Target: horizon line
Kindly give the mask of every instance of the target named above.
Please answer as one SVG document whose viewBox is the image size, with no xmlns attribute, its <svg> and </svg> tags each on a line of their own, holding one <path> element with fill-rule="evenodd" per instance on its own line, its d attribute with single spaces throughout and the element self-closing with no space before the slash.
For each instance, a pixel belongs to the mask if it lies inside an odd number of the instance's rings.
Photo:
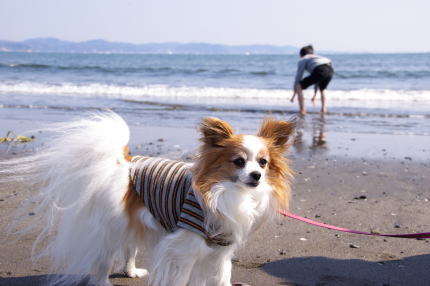
<svg viewBox="0 0 430 286">
<path fill-rule="evenodd" d="M 268 43 L 240 44 L 231 44 L 197 41 L 193 42 L 185 41 L 186 42 L 178 41 L 149 42 L 143 42 L 139 43 L 122 41 L 111 40 L 107 40 L 102 38 L 95 38 L 84 40 L 66 40 L 59 38 L 45 36 L 47 37 L 35 37 L 27 38 L 24 40 L 14 40 L 0 39 L 0 43 L 2 41 L 16 43 L 20 43 L 32 40 L 56 40 L 65 42 L 76 43 L 82 43 L 96 41 L 102 41 L 110 43 L 116 43 L 134 45 L 162 44 L 178 44 L 182 45 L 193 44 L 199 44 L 214 45 L 234 47 L 249 46 L 268 46 L 280 48 L 284 47 L 295 48 L 300 49 L 300 47 L 290 44 L 272 44 Z M 430 53 L 430 49 L 429 51 L 352 51 L 332 50 L 322 49 L 318 51 L 322 53 L 337 54 L 426 54 Z M 287 52 L 286 52 L 286 54 L 292 54 Z"/>
</svg>

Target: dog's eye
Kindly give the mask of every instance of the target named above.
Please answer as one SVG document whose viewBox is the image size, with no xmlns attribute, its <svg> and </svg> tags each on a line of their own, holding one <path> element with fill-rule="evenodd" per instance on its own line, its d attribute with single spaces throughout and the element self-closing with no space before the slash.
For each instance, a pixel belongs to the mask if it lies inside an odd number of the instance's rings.
<svg viewBox="0 0 430 286">
<path fill-rule="evenodd" d="M 263 158 L 262 157 L 259 161 L 259 163 L 261 167 L 265 167 L 266 163 L 267 165 L 267 160 Z"/>
<path fill-rule="evenodd" d="M 238 158 L 234 160 L 233 161 L 234 164 L 238 167 L 243 168 L 245 165 L 245 161 L 244 159 L 240 157 L 241 158 Z"/>
</svg>

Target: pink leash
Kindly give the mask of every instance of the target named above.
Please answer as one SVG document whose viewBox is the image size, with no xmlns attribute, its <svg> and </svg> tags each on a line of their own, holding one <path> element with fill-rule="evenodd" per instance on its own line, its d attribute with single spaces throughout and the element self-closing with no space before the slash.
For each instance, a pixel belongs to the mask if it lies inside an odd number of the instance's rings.
<svg viewBox="0 0 430 286">
<path fill-rule="evenodd" d="M 364 232 L 350 229 L 346 228 L 338 227 L 331 225 L 314 221 L 310 219 L 302 217 L 285 210 L 279 210 L 279 213 L 283 215 L 284 216 L 307 223 L 312 225 L 338 231 L 356 234 L 368 235 L 373 236 L 393 237 L 396 238 L 430 238 L 430 232 L 425 233 L 403 234 L 390 234 L 372 233 Z"/>
</svg>

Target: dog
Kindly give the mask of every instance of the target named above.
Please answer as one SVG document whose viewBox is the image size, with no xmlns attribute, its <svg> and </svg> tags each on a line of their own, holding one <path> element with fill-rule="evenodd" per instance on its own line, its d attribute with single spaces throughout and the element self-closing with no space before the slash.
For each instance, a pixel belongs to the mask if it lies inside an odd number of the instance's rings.
<svg viewBox="0 0 430 286">
<path fill-rule="evenodd" d="M 57 274 L 49 283 L 57 285 L 70 285 L 85 280 L 92 285 L 110 285 L 109 276 L 113 267 L 123 260 L 123 270 L 128 277 L 143 277 L 149 274 L 149 284 L 155 286 L 194 286 L 231 285 L 232 258 L 236 250 L 245 243 L 249 236 L 276 214 L 276 210 L 288 207 L 292 171 L 285 156 L 294 127 L 294 122 L 265 118 L 257 135 L 235 134 L 231 125 L 224 121 L 213 117 L 204 118 L 199 127 L 201 134 L 201 146 L 193 163 L 143 156 L 130 156 L 128 151 L 129 127 L 120 116 L 112 112 L 108 112 L 77 121 L 57 125 L 49 130 L 58 134 L 35 154 L 8 163 L 7 172 L 16 174 L 41 188 L 33 200 L 36 204 L 35 214 L 43 227 L 34 244 L 33 248 L 38 257 L 48 257 L 51 265 L 50 271 Z M 136 268 L 135 259 L 139 245 L 145 245 L 145 254 L 150 258 L 149 269 Z"/>
</svg>

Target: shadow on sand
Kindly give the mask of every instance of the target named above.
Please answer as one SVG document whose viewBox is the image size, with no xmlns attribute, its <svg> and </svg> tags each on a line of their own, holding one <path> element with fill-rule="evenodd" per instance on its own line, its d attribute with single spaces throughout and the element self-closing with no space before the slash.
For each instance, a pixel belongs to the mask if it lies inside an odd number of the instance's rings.
<svg viewBox="0 0 430 286">
<path fill-rule="evenodd" d="M 372 262 L 356 259 L 345 260 L 322 257 L 308 257 L 294 258 L 276 261 L 263 265 L 261 269 L 271 275 L 282 278 L 286 285 L 307 286 L 395 286 L 417 286 L 430 285 L 430 255 L 422 255 L 409 257 L 399 260 L 395 260 Z"/>
<path fill-rule="evenodd" d="M 56 277 L 55 275 L 29 275 L 31 276 L 13 277 L 0 277 L 0 286 L 46 286 L 49 281 Z M 129 278 L 124 275 L 125 274 L 119 273 L 115 273 L 111 275 L 110 274 L 110 278 Z M 88 286 L 88 280 L 84 279 L 83 281 L 78 284 L 72 284 L 75 286 Z"/>
<path fill-rule="evenodd" d="M 29 275 L 31 276 L 13 277 L 0 277 L 0 286 L 30 286 L 28 285 L 35 286 L 46 286 L 49 281 L 56 277 L 56 275 Z M 77 286 L 86 286 L 88 282 L 84 281 L 82 283 L 76 284 L 74 285 Z"/>
</svg>

